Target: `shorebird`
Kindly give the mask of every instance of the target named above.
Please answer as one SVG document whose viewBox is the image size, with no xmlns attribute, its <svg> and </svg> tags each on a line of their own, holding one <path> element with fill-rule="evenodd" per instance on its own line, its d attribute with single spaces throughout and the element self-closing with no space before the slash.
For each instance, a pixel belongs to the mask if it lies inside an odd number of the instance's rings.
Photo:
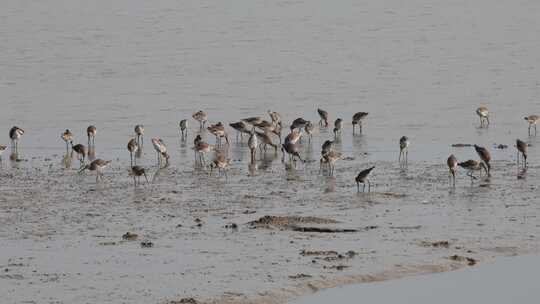
<svg viewBox="0 0 540 304">
<path fill-rule="evenodd" d="M 487 175 L 488 170 L 483 162 L 481 162 L 474 160 L 469 160 L 464 162 L 458 163 L 459 166 L 467 170 L 468 170 L 467 175 L 471 177 L 471 182 L 475 179 L 477 178 L 473 176 L 473 172 L 475 171 L 479 171 L 483 169 L 484 169 Z"/>
<path fill-rule="evenodd" d="M 318 107 L 317 111 L 320 117 L 319 125 L 322 126 L 323 126 L 324 123 L 324 127 L 328 127 L 328 112 L 319 108 Z"/>
<path fill-rule="evenodd" d="M 84 165 L 86 156 L 88 152 L 86 146 L 85 146 L 82 144 L 73 145 L 73 144 L 72 140 L 70 143 L 72 148 L 71 157 L 73 157 L 73 152 L 77 153 L 77 157 L 81 164 L 81 166 Z"/>
<path fill-rule="evenodd" d="M 458 162 L 455 156 L 453 154 L 449 156 L 447 160 L 447 164 L 449 169 L 449 178 L 453 184 L 454 187 L 455 185 L 455 176 L 458 165 Z"/>
<path fill-rule="evenodd" d="M 341 135 L 343 124 L 343 122 L 341 118 L 337 118 L 334 123 L 334 127 L 335 126 L 333 130 L 336 141 L 338 137 L 338 132 L 340 136 Z"/>
<path fill-rule="evenodd" d="M 138 142 L 136 138 L 132 138 L 129 142 L 128 141 L 127 148 L 130 153 L 131 163 L 132 168 L 133 167 L 135 162 L 136 165 L 136 160 L 134 161 L 134 159 L 133 154 L 137 152 L 139 149 L 139 147 Z"/>
<path fill-rule="evenodd" d="M 321 154 L 323 157 L 332 150 L 332 148 L 334 141 L 328 140 L 327 140 L 323 143 L 322 147 Z"/>
<path fill-rule="evenodd" d="M 476 109 L 476 113 L 479 117 L 480 121 L 480 126 L 483 127 L 486 122 L 488 126 L 490 124 L 489 119 L 489 112 L 487 107 L 483 106 L 480 107 Z"/>
<path fill-rule="evenodd" d="M 300 129 L 293 129 L 287 136 L 284 141 L 286 142 L 284 143 L 291 143 L 296 144 L 301 137 L 302 135 L 302 130 Z"/>
<path fill-rule="evenodd" d="M 164 157 L 166 162 L 164 167 L 166 167 L 169 163 L 168 164 L 169 159 L 169 155 L 168 155 L 166 146 L 163 140 L 159 138 L 153 138 L 151 139 L 154 149 L 156 150 L 157 156 L 158 166 L 162 167 L 161 166 Z"/>
<path fill-rule="evenodd" d="M 73 135 L 69 129 L 66 129 L 61 135 L 61 139 L 65 141 L 66 145 L 66 155 L 69 151 L 69 145 L 70 143 L 73 139 Z"/>
<path fill-rule="evenodd" d="M 281 125 L 282 123 L 281 116 L 278 112 L 267 110 L 269 111 L 267 111 L 271 119 L 274 124 L 282 126 Z"/>
<path fill-rule="evenodd" d="M 401 163 L 401 159 L 403 155 L 404 162 L 407 163 L 408 159 L 408 149 L 410 142 L 407 136 L 402 136 L 400 139 L 399 143 L 400 145 L 400 152 L 399 159 L 398 159 Z"/>
<path fill-rule="evenodd" d="M 214 159 L 210 166 L 212 173 L 213 168 L 217 168 L 218 170 L 218 174 L 221 175 L 222 171 L 227 178 L 227 171 L 230 164 L 230 159 L 227 159 L 223 154 L 219 153 L 218 153 Z"/>
<path fill-rule="evenodd" d="M 132 166 L 130 171 L 130 175 L 133 177 L 134 185 L 136 187 L 138 183 L 140 186 L 140 177 L 143 176 L 145 177 L 147 183 L 149 182 L 146 174 L 146 170 L 143 167 L 139 166 Z"/>
<path fill-rule="evenodd" d="M 270 132 L 277 126 L 274 122 L 270 122 L 265 120 L 263 120 L 259 123 L 254 124 L 254 127 L 258 128 L 265 132 Z"/>
<path fill-rule="evenodd" d="M 253 126 L 253 128 L 258 124 L 262 122 L 264 120 L 260 117 L 247 117 L 249 118 L 242 119 L 242 121 L 249 124 Z"/>
<path fill-rule="evenodd" d="M 99 180 L 99 178 L 104 179 L 103 174 L 103 169 L 108 166 L 111 162 L 110 160 L 105 161 L 105 160 L 100 159 L 96 159 L 89 164 L 85 166 L 79 170 L 79 173 L 81 173 L 85 170 L 96 171 L 96 184 Z"/>
<path fill-rule="evenodd" d="M 250 150 L 251 162 L 252 163 L 254 163 L 255 162 L 256 152 L 257 147 L 259 146 L 258 137 L 256 134 L 254 129 L 253 129 L 248 140 L 248 146 Z"/>
<path fill-rule="evenodd" d="M 531 135 L 531 128 L 534 124 L 535 135 L 536 137 L 537 131 L 537 124 L 540 119 L 540 117 L 537 115 L 531 115 L 523 118 L 528 122 L 528 134 Z"/>
<path fill-rule="evenodd" d="M 142 147 L 143 145 L 143 144 L 144 126 L 141 124 L 139 124 L 135 126 L 134 129 L 136 136 L 137 144 Z"/>
<path fill-rule="evenodd" d="M 353 136 L 355 133 L 355 129 L 356 125 L 359 125 L 360 134 L 362 134 L 362 123 L 363 119 L 369 114 L 366 112 L 358 112 L 354 114 L 352 118 L 353 132 Z"/>
<path fill-rule="evenodd" d="M 300 149 L 299 145 L 297 143 L 289 142 L 285 141 L 281 148 L 282 152 L 282 162 L 284 162 L 285 155 L 285 151 L 289 156 L 290 163 L 291 162 L 293 162 L 296 166 L 296 161 L 295 157 L 297 157 L 300 161 L 304 162 L 301 157 L 299 153 Z"/>
<path fill-rule="evenodd" d="M 328 170 L 329 176 L 333 176 L 336 161 L 340 159 L 342 155 L 339 153 L 333 150 L 329 152 L 320 159 L 320 170 L 322 170 L 324 164 L 325 165 L 326 165 Z"/>
<path fill-rule="evenodd" d="M 206 122 L 208 118 L 207 114 L 204 111 L 200 110 L 199 111 L 193 114 L 192 117 L 200 123 L 200 129 L 203 129 Z"/>
<path fill-rule="evenodd" d="M 187 137 L 187 133 L 188 123 L 187 119 L 183 119 L 179 121 L 179 127 L 181 134 L 181 138 L 183 139 Z"/>
<path fill-rule="evenodd" d="M 267 146 L 268 145 L 269 145 L 273 147 L 276 153 L 277 153 L 278 146 L 272 142 L 272 141 L 268 133 L 259 132 L 255 132 L 257 136 L 258 139 L 260 140 L 259 147 L 262 150 L 263 147 L 266 152 Z"/>
<path fill-rule="evenodd" d="M 490 176 L 490 172 L 491 168 L 490 164 L 491 156 L 489 152 L 486 148 L 478 146 L 479 145 L 474 145 L 474 147 L 477 153 L 481 159 L 487 167 L 487 175 Z"/>
<path fill-rule="evenodd" d="M 523 160 L 523 167 L 527 167 L 527 143 L 519 139 L 516 140 L 517 156 L 517 163 L 519 167 L 520 159 L 520 153 L 522 154 Z"/>
<path fill-rule="evenodd" d="M 95 137 L 97 133 L 97 129 L 95 126 L 91 125 L 87 128 L 88 145 L 89 147 L 91 146 L 95 146 Z"/>
<path fill-rule="evenodd" d="M 227 144 L 229 143 L 228 136 L 225 130 L 225 129 L 224 125 L 220 122 L 217 123 L 208 127 L 207 126 L 207 130 L 216 137 L 216 142 L 218 146 L 221 146 L 221 138 L 225 138 Z"/>
<path fill-rule="evenodd" d="M 237 131 L 236 141 L 237 140 L 238 142 L 238 135 L 240 135 L 241 139 L 243 139 L 243 135 L 244 133 L 249 134 L 251 132 L 247 124 L 243 121 L 238 121 L 240 122 L 231 123 L 228 125 Z"/>
<path fill-rule="evenodd" d="M 195 162 L 199 162 L 202 167 L 206 164 L 205 156 L 204 155 L 209 152 L 211 151 L 211 146 L 207 143 L 203 141 L 200 135 L 197 135 L 195 139 L 194 140 Z"/>
<path fill-rule="evenodd" d="M 311 139 L 312 139 L 315 127 L 309 120 L 308 122 L 304 128 L 305 131 L 308 136 L 308 142 L 311 143 Z"/>
<path fill-rule="evenodd" d="M 14 154 L 18 154 L 18 142 L 20 138 L 25 132 L 25 131 L 20 128 L 16 126 L 14 126 L 10 129 L 9 134 L 9 136 L 12 142 L 12 150 Z"/>
<path fill-rule="evenodd" d="M 368 184 L 368 192 L 370 192 L 371 184 L 368 178 L 368 176 L 370 173 L 375 167 L 376 166 L 373 166 L 369 168 L 361 171 L 356 177 L 355 179 L 357 186 L 357 192 L 360 192 L 359 189 L 359 184 L 362 183 L 363 185 L 363 190 L 362 192 L 365 192 L 365 187 L 366 181 Z"/>
<path fill-rule="evenodd" d="M 290 127 L 291 131 L 295 129 L 300 129 L 304 128 L 307 123 L 309 122 L 302 118 L 296 118 L 292 123 Z"/>
<path fill-rule="evenodd" d="M 4 145 L 0 145 L 0 161 L 2 160 L 2 156 L 3 152 L 7 149 L 7 146 Z"/>
</svg>

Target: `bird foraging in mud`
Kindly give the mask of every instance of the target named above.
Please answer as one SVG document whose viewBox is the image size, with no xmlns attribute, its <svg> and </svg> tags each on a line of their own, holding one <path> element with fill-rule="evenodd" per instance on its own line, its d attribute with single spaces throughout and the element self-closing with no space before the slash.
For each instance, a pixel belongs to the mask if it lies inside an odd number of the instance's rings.
<svg viewBox="0 0 540 304">
<path fill-rule="evenodd" d="M 360 134 L 362 134 L 362 121 L 367 117 L 368 113 L 366 112 L 358 112 L 354 114 L 352 118 L 353 131 L 353 135 L 355 134 L 355 130 L 357 124 L 359 127 Z"/>
<path fill-rule="evenodd" d="M 471 182 L 476 178 L 473 174 L 474 171 L 480 171 L 483 169 L 485 170 L 486 174 L 488 174 L 488 170 L 484 163 L 479 161 L 473 160 L 472 159 L 464 162 L 458 163 L 458 167 L 459 166 L 467 170 L 468 170 L 467 175 L 471 177 Z"/>
<path fill-rule="evenodd" d="M 447 160 L 447 165 L 449 169 L 449 178 L 453 184 L 453 186 L 455 186 L 456 172 L 458 166 L 458 162 L 455 156 L 453 154 L 449 156 Z"/>
<path fill-rule="evenodd" d="M 105 160 L 100 159 L 96 159 L 89 164 L 85 166 L 79 170 L 79 174 L 86 170 L 92 171 L 96 171 L 96 183 L 99 182 L 100 177 L 103 181 L 104 178 L 103 173 L 103 169 L 107 167 L 111 162 L 110 160 L 105 161 Z"/>
<path fill-rule="evenodd" d="M 136 153 L 139 149 L 139 145 L 136 138 L 133 138 L 128 142 L 127 146 L 127 150 L 128 150 L 130 154 L 131 164 L 132 168 L 136 163 L 136 159 L 134 159 L 134 153 Z"/>
<path fill-rule="evenodd" d="M 408 161 L 408 148 L 410 144 L 410 142 L 407 136 L 402 136 L 399 141 L 400 151 L 398 161 L 401 162 L 403 156 L 403 162 L 406 164 Z"/>
<path fill-rule="evenodd" d="M 140 166 L 132 166 L 130 171 L 130 175 L 133 177 L 134 185 L 135 186 L 140 185 L 140 177 L 143 176 L 145 177 L 147 183 L 149 182 L 147 177 L 145 168 L 144 168 Z"/>
<path fill-rule="evenodd" d="M 295 130 L 296 129 L 303 129 L 306 125 L 308 122 L 308 121 L 302 118 L 296 118 L 292 123 L 290 127 L 291 131 Z"/>
<path fill-rule="evenodd" d="M 333 130 L 334 135 L 334 139 L 337 140 L 338 138 L 338 133 L 341 137 L 343 125 L 343 121 L 341 118 L 337 118 L 335 121 L 334 126 L 335 126 Z"/>
<path fill-rule="evenodd" d="M 243 121 L 238 121 L 240 122 L 231 123 L 228 125 L 237 131 L 236 137 L 236 141 L 238 141 L 238 140 L 239 134 L 242 141 L 243 137 L 243 134 L 250 134 L 251 132 L 251 131 L 247 124 Z"/>
<path fill-rule="evenodd" d="M 322 109 L 318 108 L 317 111 L 320 117 L 319 125 L 321 126 L 328 127 L 328 116 L 329 118 L 328 112 Z"/>
<path fill-rule="evenodd" d="M 167 167 L 169 163 L 169 154 L 167 153 L 167 149 L 165 144 L 163 140 L 159 138 L 152 138 L 151 140 L 154 148 L 157 154 L 157 158 L 158 166 L 162 167 L 162 163 L 164 158 L 165 160 L 165 164 L 163 167 Z"/>
<path fill-rule="evenodd" d="M 285 141 L 285 142 L 282 146 L 281 151 L 282 149 L 282 162 L 284 162 L 285 154 L 286 152 L 289 156 L 289 161 L 294 164 L 294 167 L 296 164 L 296 159 L 294 158 L 298 158 L 301 162 L 304 162 L 301 157 L 299 153 L 300 152 L 300 148 L 298 144 L 290 141 Z"/>
<path fill-rule="evenodd" d="M 339 153 L 333 150 L 330 151 L 320 158 L 320 171 L 322 171 L 324 166 L 326 166 L 327 171 L 328 169 L 328 174 L 329 176 L 333 176 L 335 168 L 335 163 L 342 157 L 341 153 Z"/>
<path fill-rule="evenodd" d="M 211 172 L 212 174 L 213 169 L 216 168 L 218 169 L 218 174 L 220 175 L 223 173 L 228 178 L 227 173 L 230 163 L 231 160 L 226 158 L 222 153 L 218 153 L 212 163 L 210 164 Z"/>
<path fill-rule="evenodd" d="M 520 152 L 523 159 L 523 167 L 527 168 L 527 151 L 528 147 L 527 143 L 519 139 L 516 140 L 517 156 L 517 163 L 519 167 L 520 161 Z"/>
<path fill-rule="evenodd" d="M 84 165 L 86 156 L 88 152 L 87 149 L 87 147 L 82 144 L 73 145 L 73 144 L 72 140 L 70 143 L 72 148 L 71 157 L 73 157 L 73 152 L 77 153 L 77 157 L 80 162 L 81 166 L 83 166 Z"/>
<path fill-rule="evenodd" d="M 489 118 L 489 111 L 487 107 L 483 106 L 480 107 L 476 109 L 476 113 L 479 117 L 480 121 L 480 127 L 489 126 L 490 123 Z"/>
<path fill-rule="evenodd" d="M 376 166 L 373 166 L 369 168 L 361 171 L 356 177 L 355 179 L 357 186 L 357 192 L 360 192 L 359 189 L 359 184 L 362 183 L 363 185 L 363 191 L 361 192 L 366 192 L 365 191 L 366 182 L 368 185 L 368 192 L 370 192 L 371 184 L 369 179 L 368 178 L 368 177 L 370 173 L 375 167 Z"/>
<path fill-rule="evenodd" d="M 491 165 L 490 164 L 491 156 L 489 152 L 486 148 L 476 145 L 474 145 L 475 150 L 487 168 L 487 175 L 490 176 Z"/>
</svg>

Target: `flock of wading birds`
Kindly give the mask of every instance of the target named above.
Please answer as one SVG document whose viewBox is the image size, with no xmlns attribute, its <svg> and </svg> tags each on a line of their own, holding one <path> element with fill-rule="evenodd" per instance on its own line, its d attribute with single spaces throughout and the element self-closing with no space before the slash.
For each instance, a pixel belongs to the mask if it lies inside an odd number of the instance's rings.
<svg viewBox="0 0 540 304">
<path fill-rule="evenodd" d="M 285 162 L 285 154 L 287 154 L 291 165 L 296 166 L 296 159 L 305 162 L 301 159 L 299 142 L 304 132 L 310 142 L 315 129 L 314 124 L 302 118 L 295 119 L 290 126 L 290 132 L 283 141 L 281 137 L 282 129 L 282 122 L 280 114 L 269 110 L 270 121 L 265 120 L 261 117 L 251 117 L 229 124 L 242 139 L 245 133 L 249 136 L 248 145 L 252 164 L 256 161 L 257 147 L 261 153 L 269 146 L 273 147 L 276 154 L 279 146 L 273 142 L 272 136 L 278 136 L 282 155 L 282 162 Z M 68 129 L 60 135 L 66 144 L 66 156 L 71 149 L 70 159 L 75 152 L 81 164 L 79 173 L 88 170 L 96 172 L 96 182 L 103 178 L 103 171 L 112 161 L 93 158 L 97 131 L 96 126 L 89 126 L 87 130 L 88 146 L 81 144 L 73 145 L 73 133 Z M 216 137 L 216 143 L 214 147 L 203 141 L 199 134 L 194 139 L 195 163 L 203 167 L 207 167 L 205 155 L 211 151 L 216 150 L 215 157 L 209 165 L 211 170 L 216 167 L 219 173 L 226 173 L 230 165 L 230 159 L 227 159 L 223 149 L 215 149 L 223 147 L 222 139 L 226 140 L 225 147 L 229 146 L 229 139 L 224 125 L 220 122 L 207 127 L 208 132 Z M 476 170 L 482 175 L 482 169 L 489 177 L 491 168 L 490 164 L 491 156 L 486 148 L 474 145 L 480 160 L 472 159 L 459 163 L 454 155 L 450 155 L 447 160 L 450 182 L 455 187 L 456 171 L 459 167 L 466 169 L 472 183 L 476 178 L 473 174 Z M 334 121 L 334 140 L 326 140 L 322 146 L 320 164 L 320 171 L 333 175 L 336 161 L 343 156 L 333 149 L 333 144 L 341 135 L 343 127 L 343 120 L 339 118 Z M 148 181 L 145 168 L 136 165 L 137 152 L 142 151 L 144 130 L 143 125 L 135 125 L 135 137 L 131 138 L 127 145 L 131 160 L 130 174 L 133 178 L 135 186 L 139 183 L 142 175 Z M 164 140 L 152 137 L 151 141 L 157 154 L 157 161 L 160 168 L 169 164 L 169 156 Z M 18 143 L 25 131 L 15 125 L 10 130 L 9 135 L 12 142 L 12 153 L 10 159 L 18 161 Z M 358 193 L 362 182 L 364 191 L 367 183 L 369 193 L 371 186 L 368 176 L 375 166 L 359 171 L 355 179 Z M 517 138 L 516 142 L 518 167 L 522 158 L 522 167 L 527 168 L 527 143 Z M 406 164 L 408 157 L 408 149 L 410 142 L 407 136 L 402 136 L 399 141 L 400 151 L 398 161 L 402 164 Z M 357 126 L 362 134 L 362 121 L 368 116 L 368 112 L 359 112 L 352 115 L 353 135 Z M 489 112 L 487 108 L 482 106 L 475 111 L 480 120 L 480 127 L 487 127 L 489 123 Z M 204 130 L 208 117 L 206 113 L 201 110 L 192 115 L 193 119 L 199 122 L 201 130 Z M 524 118 L 529 124 L 528 132 L 531 137 L 531 129 L 534 125 L 534 135 L 536 136 L 536 126 L 540 119 L 539 115 L 531 115 Z M 184 119 L 179 122 L 179 131 L 182 141 L 187 140 L 188 120 Z M 328 127 L 328 112 L 321 109 L 316 109 L 320 117 L 319 126 L 324 128 Z M 0 145 L 0 158 L 7 147 Z M 87 155 L 91 162 L 86 164 Z"/>
</svg>

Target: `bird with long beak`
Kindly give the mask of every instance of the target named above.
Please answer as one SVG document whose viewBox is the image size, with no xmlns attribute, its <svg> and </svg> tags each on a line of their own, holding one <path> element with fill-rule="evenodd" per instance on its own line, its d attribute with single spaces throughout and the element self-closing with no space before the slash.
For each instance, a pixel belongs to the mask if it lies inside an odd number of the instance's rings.
<svg viewBox="0 0 540 304">
<path fill-rule="evenodd" d="M 475 150 L 481 159 L 484 164 L 486 165 L 487 169 L 487 175 L 490 176 L 491 165 L 490 164 L 491 156 L 489 152 L 486 148 L 476 145 L 474 145 Z"/>
<path fill-rule="evenodd" d="M 447 165 L 449 169 L 449 178 L 455 188 L 456 171 L 458 166 L 458 162 L 455 156 L 453 154 L 449 156 L 447 160 Z"/>
<path fill-rule="evenodd" d="M 488 174 L 488 170 L 483 162 L 478 161 L 474 160 L 470 159 L 472 160 L 466 160 L 468 161 L 458 163 L 458 167 L 459 166 L 467 170 L 468 170 L 467 175 L 471 177 L 471 184 L 474 178 L 475 180 L 476 178 L 473 174 L 474 171 L 480 171 L 483 169 L 485 170 L 486 174 Z"/>
<path fill-rule="evenodd" d="M 360 192 L 359 189 L 359 184 L 362 183 L 363 185 L 363 191 L 361 192 L 366 192 L 365 191 L 366 182 L 368 185 L 368 192 L 370 192 L 371 184 L 369 179 L 368 178 L 368 177 L 370 173 L 375 167 L 376 166 L 373 166 L 369 168 L 361 171 L 356 177 L 355 179 L 357 186 L 357 192 Z"/>
<path fill-rule="evenodd" d="M 92 171 L 96 171 L 96 183 L 99 182 L 100 177 L 103 181 L 104 178 L 103 173 L 103 169 L 107 167 L 111 162 L 112 161 L 108 160 L 96 159 L 79 170 L 79 174 L 86 170 Z"/>
<path fill-rule="evenodd" d="M 519 139 L 516 140 L 517 156 L 517 163 L 519 167 L 520 161 L 520 153 L 521 153 L 523 160 L 523 167 L 526 168 L 527 166 L 527 153 L 528 147 L 527 143 Z"/>
</svg>

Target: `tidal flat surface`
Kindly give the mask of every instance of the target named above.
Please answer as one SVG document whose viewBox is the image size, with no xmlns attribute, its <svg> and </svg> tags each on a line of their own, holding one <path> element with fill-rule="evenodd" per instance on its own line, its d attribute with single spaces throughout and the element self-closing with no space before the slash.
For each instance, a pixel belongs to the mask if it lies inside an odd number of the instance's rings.
<svg viewBox="0 0 540 304">
<path fill-rule="evenodd" d="M 199 301 L 284 303 L 291 298 L 326 287 L 449 270 L 496 257 L 539 252 L 538 225 L 540 185 L 538 154 L 539 137 L 528 137 L 524 115 L 540 114 L 538 67 L 540 60 L 540 4 L 532 1 L 420 1 L 252 1 L 201 1 L 194 3 L 183 1 L 7 1 L 0 3 L 0 116 L 1 144 L 9 144 L 8 131 L 14 124 L 26 130 L 20 142 L 20 162 L 11 162 L 4 152 L 0 173 L 0 292 L 8 303 L 160 303 L 192 297 Z M 329 111 L 331 122 L 339 116 L 345 120 L 345 131 L 335 147 L 345 158 L 337 162 L 334 178 L 320 175 L 318 163 L 322 141 L 333 137 L 331 128 L 318 130 L 311 142 L 302 141 L 302 156 L 309 161 L 292 169 L 281 162 L 281 155 L 269 150 L 250 166 L 247 143 L 236 142 L 234 130 L 229 129 L 231 168 L 226 179 L 195 166 L 191 141 L 199 128 L 192 118 L 187 142 L 179 140 L 177 122 L 202 108 L 209 114 L 209 123 L 227 123 L 273 110 L 281 113 L 286 124 L 299 116 L 317 122 L 317 106 Z M 77 160 L 64 157 L 65 147 L 59 136 L 67 127 L 75 133 L 75 143 L 86 143 L 86 126 L 97 125 L 96 156 L 113 162 L 105 171 L 105 182 L 97 185 L 92 174 L 79 175 Z M 451 143 L 479 144 L 488 148 L 493 155 L 493 176 L 471 182 L 460 170 L 456 189 L 449 188 L 445 160 L 451 152 L 461 161 L 477 157 L 472 147 L 452 148 Z M 129 158 L 126 146 L 136 124 L 145 124 L 144 148 L 139 163 L 149 169 L 150 184 L 135 188 L 128 174 Z M 163 137 L 171 155 L 170 166 L 158 171 L 150 137 Z M 517 170 L 514 143 L 518 137 L 529 142 L 530 165 L 526 173 Z M 357 194 L 354 175 L 374 164 L 372 194 Z M 362 135 L 352 136 L 350 117 L 357 111 L 369 112 Z M 410 137 L 409 165 L 402 169 L 397 162 L 400 136 Z M 474 110 L 484 104 L 491 110 L 491 126 L 481 129 Z M 353 232 L 322 233 L 298 231 L 301 227 L 357 230 Z M 122 235 L 129 231 L 138 235 L 136 240 L 122 240 Z M 153 248 L 141 248 L 144 239 L 153 242 Z M 202 131 L 202 136 L 213 144 L 214 137 Z M 247 224 L 262 218 L 265 225 Z M 509 145 L 507 149 L 494 149 L 497 144 Z M 264 216 L 291 216 L 276 219 Z"/>
</svg>

